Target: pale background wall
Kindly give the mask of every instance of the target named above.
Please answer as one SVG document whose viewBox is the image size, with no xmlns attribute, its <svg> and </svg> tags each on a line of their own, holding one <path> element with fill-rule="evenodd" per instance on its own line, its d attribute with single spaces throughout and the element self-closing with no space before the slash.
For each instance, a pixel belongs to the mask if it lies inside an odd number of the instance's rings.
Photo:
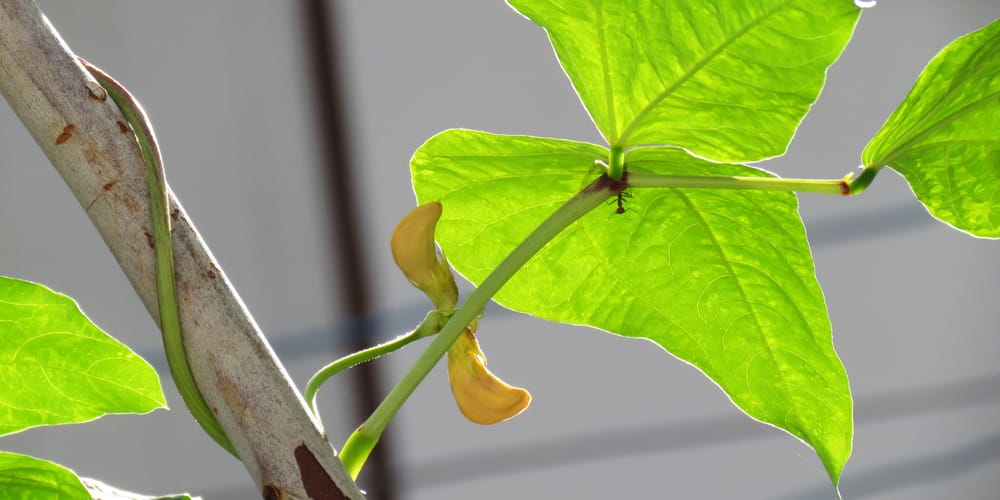
<svg viewBox="0 0 1000 500">
<path fill-rule="evenodd" d="M 40 5 L 72 48 L 126 84 L 144 102 L 161 140 L 171 185 L 299 384 L 324 362 L 343 353 L 332 349 L 346 326 L 330 284 L 328 236 L 320 192 L 297 8 L 289 1 L 148 2 L 43 0 Z M 393 425 L 403 499 L 603 498 L 830 498 L 823 469 L 811 450 L 788 436 L 745 419 L 706 378 L 649 343 L 624 340 L 590 330 L 544 322 L 493 309 L 482 324 L 480 339 L 497 374 L 532 391 L 533 407 L 511 422 L 485 428 L 466 422 L 454 407 L 442 367 L 436 368 Z M 1000 243 L 972 239 L 928 218 L 899 177 L 886 172 L 865 195 L 852 200 L 805 195 L 801 205 L 831 312 L 836 345 L 850 375 L 856 399 L 856 444 L 842 482 L 845 497 L 887 499 L 995 499 L 1000 482 L 1000 376 L 996 300 L 1000 287 Z M 597 134 L 558 66 L 542 31 L 498 1 L 372 2 L 349 0 L 336 3 L 358 158 L 358 189 L 364 241 L 375 278 L 380 338 L 389 338 L 422 318 L 423 298 L 393 269 L 387 239 L 397 220 L 414 205 L 406 167 L 412 151 L 433 134 L 450 126 L 597 141 Z M 997 0 L 885 0 L 863 16 L 854 41 L 831 72 L 827 88 L 785 157 L 762 166 L 785 176 L 830 178 L 843 175 L 858 164 L 861 148 L 907 91 L 925 62 L 949 41 L 1000 16 Z M 0 273 L 43 282 L 74 297 L 98 324 L 162 366 L 155 328 L 89 222 L 7 106 L 0 108 Z M 188 490 L 212 499 L 256 498 L 243 467 L 209 442 L 182 408 L 170 382 L 164 382 L 175 411 L 105 418 L 90 424 L 30 431 L 0 440 L 0 449 L 32 453 L 125 488 L 149 493 Z M 393 383 L 421 350 L 419 344 L 380 362 Z M 329 434 L 339 443 L 357 421 L 328 411 L 325 416 Z M 347 397 L 346 383 L 334 383 L 320 394 L 325 407 Z"/>
</svg>

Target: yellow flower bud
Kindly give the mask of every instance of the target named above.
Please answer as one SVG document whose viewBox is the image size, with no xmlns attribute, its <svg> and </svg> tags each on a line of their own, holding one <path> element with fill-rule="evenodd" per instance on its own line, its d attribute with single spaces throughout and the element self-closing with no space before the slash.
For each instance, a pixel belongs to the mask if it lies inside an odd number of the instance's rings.
<svg viewBox="0 0 1000 500">
<path fill-rule="evenodd" d="M 436 248 L 434 240 L 434 230 L 442 212 L 441 202 L 432 202 L 417 207 L 403 218 L 397 226 L 391 238 L 390 245 L 393 257 L 397 265 L 411 283 L 426 294 L 438 310 L 453 310 L 457 302 L 458 293 L 453 274 L 443 253 Z"/>
<path fill-rule="evenodd" d="M 491 373 L 486 367 L 486 360 L 473 333 L 475 326 L 467 327 L 448 350 L 448 375 L 453 394 L 460 410 L 470 421 L 484 425 L 490 425 L 514 417 L 527 408 L 531 400 L 530 394 L 524 389 L 510 386 Z"/>
</svg>

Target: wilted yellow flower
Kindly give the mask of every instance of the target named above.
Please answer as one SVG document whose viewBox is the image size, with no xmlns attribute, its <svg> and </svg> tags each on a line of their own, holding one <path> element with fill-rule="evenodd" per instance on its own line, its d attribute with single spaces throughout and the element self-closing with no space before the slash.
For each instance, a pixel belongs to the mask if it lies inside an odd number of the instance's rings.
<svg viewBox="0 0 1000 500">
<path fill-rule="evenodd" d="M 475 328 L 474 324 L 466 328 L 448 350 L 448 375 L 453 394 L 460 411 L 470 420 L 481 425 L 490 425 L 514 417 L 527 408 L 531 400 L 529 392 L 524 389 L 510 386 L 491 373 L 486 367 L 486 360 L 474 335 Z"/>
<path fill-rule="evenodd" d="M 435 247 L 434 235 L 436 224 L 442 214 L 442 205 L 438 202 L 432 202 L 417 207 L 403 218 L 396 227 L 390 242 L 391 251 L 397 265 L 412 284 L 424 292 L 438 310 L 453 310 L 457 302 L 458 293 L 453 274 L 443 253 Z"/>
</svg>

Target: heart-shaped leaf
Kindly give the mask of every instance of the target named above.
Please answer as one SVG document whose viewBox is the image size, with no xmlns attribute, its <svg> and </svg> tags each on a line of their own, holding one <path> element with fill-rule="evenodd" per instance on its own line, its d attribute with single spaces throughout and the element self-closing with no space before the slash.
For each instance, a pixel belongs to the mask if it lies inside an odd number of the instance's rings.
<svg viewBox="0 0 1000 500">
<path fill-rule="evenodd" d="M 103 332 L 86 317 L 72 299 L 38 284 L 0 276 L 0 379 L 3 385 L 0 395 L 0 435 L 17 432 L 35 426 L 82 422 L 110 413 L 144 413 L 166 406 L 157 375 L 151 366 L 125 346 Z"/>
<path fill-rule="evenodd" d="M 867 167 L 889 166 L 904 176 L 917 197 L 935 217 L 960 229 L 981 237 L 1000 238 L 1000 129 L 997 124 L 1000 113 L 1000 19 L 982 29 L 959 38 L 939 53 L 922 72 L 908 95 L 866 147 L 862 158 Z"/>
<path fill-rule="evenodd" d="M 846 373 L 833 348 L 829 319 L 793 193 L 698 189 L 634 189 L 604 209 L 595 209 L 558 235 L 502 288 L 494 299 L 506 307 L 555 321 L 593 326 L 621 335 L 650 339 L 711 377 L 747 415 L 786 430 L 815 447 L 835 484 L 851 451 L 852 403 Z M 415 153 L 410 167 L 419 203 L 439 200 L 444 207 L 437 231 L 438 240 L 456 269 L 474 283 L 480 283 L 523 238 L 584 184 L 595 160 L 605 160 L 608 151 L 596 146 L 557 140 L 495 135 L 464 130 L 450 130 L 433 137 Z M 745 166 L 709 163 L 675 148 L 653 147 L 629 151 L 624 159 L 629 171 L 681 175 L 766 176 L 765 172 Z"/>
<path fill-rule="evenodd" d="M 611 146 L 679 145 L 699 155 L 720 161 L 739 162 L 754 161 L 783 154 L 797 127 L 822 89 L 827 68 L 838 58 L 852 34 L 861 10 L 850 0 L 615 0 L 508 0 L 513 7 L 546 29 L 560 62 L 604 138 Z"/>
</svg>

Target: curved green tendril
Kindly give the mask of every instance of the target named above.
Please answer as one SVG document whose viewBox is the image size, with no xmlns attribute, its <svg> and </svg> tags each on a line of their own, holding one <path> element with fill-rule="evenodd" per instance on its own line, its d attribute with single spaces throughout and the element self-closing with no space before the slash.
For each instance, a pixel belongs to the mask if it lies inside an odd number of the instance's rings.
<svg viewBox="0 0 1000 500">
<path fill-rule="evenodd" d="M 436 334 L 450 317 L 452 313 L 432 309 L 425 317 L 419 326 L 412 331 L 387 342 L 351 354 L 341 358 L 325 366 L 314 374 L 307 383 L 304 393 L 304 397 L 313 413 L 319 418 L 316 402 L 317 393 L 320 387 L 330 378 L 344 370 L 392 352 L 412 342 L 428 336 Z"/>
</svg>

